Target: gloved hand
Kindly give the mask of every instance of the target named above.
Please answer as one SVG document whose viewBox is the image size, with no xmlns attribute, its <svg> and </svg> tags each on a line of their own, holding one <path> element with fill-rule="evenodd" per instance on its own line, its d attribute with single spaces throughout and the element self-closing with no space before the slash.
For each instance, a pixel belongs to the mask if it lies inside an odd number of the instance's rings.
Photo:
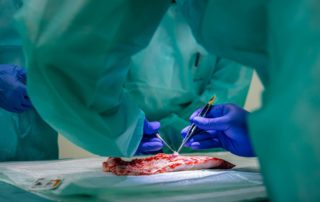
<svg viewBox="0 0 320 202">
<path fill-rule="evenodd" d="M 190 118 L 190 122 L 195 124 L 199 128 L 194 136 L 187 142 L 185 146 L 196 150 L 199 149 L 205 149 L 221 147 L 231 152 L 232 153 L 240 156 L 249 157 L 255 156 L 250 140 L 247 127 L 247 118 L 248 112 L 234 104 L 220 104 L 213 107 L 206 117 L 198 117 L 199 112 L 200 114 L 201 108 L 194 112 Z M 190 125 L 181 131 L 182 137 L 185 137 L 190 127 Z"/>
<path fill-rule="evenodd" d="M 8 111 L 12 112 L 19 113 L 29 110 L 32 106 L 32 105 L 27 94 L 26 87 L 27 86 L 20 81 L 26 81 L 26 73 L 24 69 L 20 67 L 11 65 L 0 65 L 0 106 Z"/>
<path fill-rule="evenodd" d="M 154 154 L 158 153 L 162 151 L 163 143 L 160 139 L 155 136 L 155 133 L 157 133 L 160 127 L 160 123 L 158 122 L 148 122 L 147 119 L 144 120 L 143 137 L 137 150 L 135 155 L 143 155 Z"/>
</svg>

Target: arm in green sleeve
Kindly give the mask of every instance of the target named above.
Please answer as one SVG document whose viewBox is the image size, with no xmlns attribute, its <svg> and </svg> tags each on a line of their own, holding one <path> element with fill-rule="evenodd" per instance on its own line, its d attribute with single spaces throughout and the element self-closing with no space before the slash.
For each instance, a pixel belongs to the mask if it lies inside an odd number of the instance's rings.
<svg viewBox="0 0 320 202">
<path fill-rule="evenodd" d="M 211 76 L 202 93 L 183 110 L 177 114 L 183 118 L 183 119 L 188 120 L 190 115 L 197 109 L 206 105 L 213 95 L 216 95 L 216 99 L 215 104 L 228 103 L 233 103 L 243 107 L 246 98 L 251 81 L 253 72 L 253 69 L 244 66 L 232 61 L 222 58 L 218 58 L 212 72 Z"/>
<path fill-rule="evenodd" d="M 253 67 L 257 67 L 257 70 L 261 77 L 260 69 L 267 67 L 268 63 L 267 40 L 267 11 L 269 0 L 246 0 L 244 1 L 228 0 L 223 1 L 219 0 L 181 0 L 176 2 L 190 26 L 193 34 L 197 41 L 209 52 L 220 57 L 227 58 L 247 66 Z M 266 81 L 265 75 L 264 74 L 261 80 Z"/>
<path fill-rule="evenodd" d="M 123 86 L 128 70 L 129 57 L 147 45 L 169 4 L 168 1 L 127 0 L 93 1 L 86 0 L 72 1 L 31 0 L 26 3 L 21 11 L 17 16 L 17 25 L 22 37 L 27 58 L 28 84 L 28 92 L 34 105 L 42 117 L 52 126 L 72 142 L 95 154 L 113 156 L 130 156 L 134 154 L 142 137 L 144 114 L 124 89 Z"/>
</svg>

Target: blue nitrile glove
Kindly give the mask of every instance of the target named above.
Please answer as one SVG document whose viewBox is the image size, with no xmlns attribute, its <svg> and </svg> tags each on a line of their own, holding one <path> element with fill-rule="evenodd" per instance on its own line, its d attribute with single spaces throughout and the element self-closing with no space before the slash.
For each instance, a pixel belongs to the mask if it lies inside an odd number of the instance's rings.
<svg viewBox="0 0 320 202">
<path fill-rule="evenodd" d="M 12 112 L 19 113 L 26 111 L 32 108 L 32 105 L 27 94 L 26 87 L 27 86 L 22 82 L 26 82 L 26 71 L 22 68 L 17 66 L 9 65 L 0 65 L 0 106 L 8 111 Z"/>
<path fill-rule="evenodd" d="M 156 134 L 160 128 L 160 123 L 158 122 L 148 122 L 147 119 L 144 120 L 143 137 L 137 150 L 135 155 L 143 155 L 154 154 L 158 153 L 162 151 L 163 143 L 160 139 L 155 136 L 155 132 Z"/>
<path fill-rule="evenodd" d="M 221 147 L 231 152 L 232 153 L 240 156 L 249 157 L 255 156 L 250 140 L 247 127 L 247 118 L 248 112 L 234 104 L 220 104 L 213 107 L 206 117 L 198 117 L 199 112 L 200 114 L 201 109 L 194 112 L 190 118 L 190 122 L 195 124 L 199 128 L 196 132 L 196 135 L 191 138 L 189 142 L 187 142 L 185 146 L 196 150 L 201 149 L 205 149 Z M 185 137 L 190 127 L 190 125 L 181 131 L 182 137 Z"/>
</svg>

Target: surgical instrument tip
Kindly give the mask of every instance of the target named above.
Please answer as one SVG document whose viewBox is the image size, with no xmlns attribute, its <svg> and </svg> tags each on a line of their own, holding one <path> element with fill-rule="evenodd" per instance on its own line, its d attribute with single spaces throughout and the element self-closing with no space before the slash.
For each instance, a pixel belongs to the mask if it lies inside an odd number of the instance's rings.
<svg viewBox="0 0 320 202">
<path fill-rule="evenodd" d="M 185 144 L 192 138 L 195 133 L 197 129 L 196 125 L 194 124 L 192 124 L 187 134 L 184 138 L 178 150 L 177 149 L 177 153 L 179 153 Z M 216 96 L 215 94 L 201 111 L 198 115 L 200 117 L 206 117 L 207 114 L 211 109 L 214 103 Z"/>
<path fill-rule="evenodd" d="M 168 145 L 166 141 L 161 137 L 159 133 L 154 134 L 169 148 L 175 155 L 176 151 L 173 150 L 170 146 L 171 145 Z"/>
</svg>

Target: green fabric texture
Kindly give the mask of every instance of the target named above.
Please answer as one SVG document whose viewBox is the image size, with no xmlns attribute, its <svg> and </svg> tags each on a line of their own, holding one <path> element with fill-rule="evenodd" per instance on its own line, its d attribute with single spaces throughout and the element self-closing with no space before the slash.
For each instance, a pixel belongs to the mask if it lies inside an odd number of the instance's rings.
<svg viewBox="0 0 320 202">
<path fill-rule="evenodd" d="M 264 101 L 265 107 L 250 117 L 250 129 L 257 153 L 258 153 L 267 184 L 271 185 L 269 190 L 271 197 L 281 201 L 320 201 L 320 195 L 319 189 L 320 185 L 320 84 L 320 37 L 320 1 L 297 1 L 271 1 L 268 13 L 270 25 L 268 34 L 271 40 L 269 44 L 270 50 L 270 83 L 264 95 Z"/>
<path fill-rule="evenodd" d="M 57 133 L 47 124 L 43 121 L 34 109 L 19 114 L 10 112 L 0 108 L 0 161 L 37 160 L 54 159 L 58 159 L 58 146 Z M 25 66 L 25 61 L 21 45 L 21 41 L 17 31 L 14 27 L 13 19 L 14 15 L 21 6 L 21 1 L 5 0 L 0 1 L 0 64 L 6 64 L 17 65 L 21 67 Z"/>
<path fill-rule="evenodd" d="M 161 125 L 160 134 L 174 149 L 178 149 L 182 140 L 180 133 L 183 128 L 190 124 L 189 119 L 190 115 L 197 109 L 204 106 L 210 100 L 213 95 L 217 96 L 215 104 L 228 103 L 234 103 L 243 106 L 245 101 L 249 86 L 251 81 L 253 69 L 244 66 L 228 60 L 220 58 L 208 53 L 204 48 L 197 43 L 192 35 L 190 28 L 176 5 L 172 5 L 166 13 L 147 47 L 133 56 L 131 60 L 130 67 L 125 86 L 128 91 L 135 99 L 138 104 L 145 113 L 149 121 L 160 121 Z M 199 152 L 199 150 L 195 151 L 190 148 L 183 148 L 182 153 L 191 152 Z M 163 151 L 169 153 L 173 153 L 165 145 Z M 204 153 L 210 150 L 203 150 Z"/>
<path fill-rule="evenodd" d="M 0 197 L 0 201 L 4 202 L 19 201 L 24 200 L 22 201 L 29 202 L 52 202 L 52 200 L 49 200 L 38 196 L 32 193 L 31 193 L 7 183 L 3 182 L 0 181 L 0 186 L 1 190 Z"/>
<path fill-rule="evenodd" d="M 169 5 L 169 1 L 126 0 L 94 1 L 87 0 L 71 1 L 31 0 L 26 3 L 21 11 L 17 16 L 17 25 L 23 38 L 25 50 L 28 58 L 27 63 L 29 94 L 40 115 L 64 136 L 72 142 L 93 153 L 106 156 L 132 156 L 135 152 L 142 137 L 144 114 L 133 99 L 123 87 L 128 70 L 131 56 L 146 46 Z"/>
<path fill-rule="evenodd" d="M 213 0 L 202 0 L 198 1 L 194 0 L 181 0 L 177 2 L 185 17 L 192 29 L 192 32 L 198 42 L 206 48 L 210 53 L 236 61 L 248 66 L 255 68 L 264 84 L 266 84 L 268 80 L 265 69 L 268 65 L 267 42 L 267 35 L 266 30 L 267 18 L 266 13 L 268 0 L 261 0 L 257 1 L 253 0 L 238 1 L 234 0 L 225 1 Z"/>
<path fill-rule="evenodd" d="M 181 5 L 192 27 L 197 40 L 211 52 L 220 56 L 224 56 L 255 67 L 265 86 L 265 91 L 263 95 L 263 107 L 249 116 L 249 123 L 250 135 L 253 142 L 255 151 L 259 158 L 269 196 L 274 201 L 320 201 L 320 143 L 319 139 L 320 129 L 320 83 L 320 43 L 319 39 L 320 33 L 319 15 L 320 11 L 320 2 L 313 0 L 256 1 L 252 0 L 242 1 L 220 1 L 216 0 L 208 1 L 181 1 Z M 194 10 L 190 13 L 190 5 L 194 6 Z"/>
<path fill-rule="evenodd" d="M 142 123 L 144 117 L 123 87 L 128 69 L 130 56 L 146 46 L 170 3 L 165 1 L 94 1 L 86 0 L 72 1 L 31 0 L 18 17 L 18 24 L 27 52 L 30 95 L 40 114 L 72 141 L 95 153 L 109 155 L 128 155 L 133 154 L 141 137 L 142 130 L 138 122 Z M 320 174 L 320 148 L 319 133 L 320 129 L 319 64 L 319 2 L 315 0 L 285 0 L 281 1 L 273 0 L 264 1 L 248 0 L 243 1 L 233 0 L 226 1 L 216 0 L 188 0 L 178 2 L 184 10 L 184 14 L 189 23 L 198 42 L 212 54 L 237 61 L 245 65 L 255 67 L 266 88 L 263 97 L 263 108 L 249 116 L 250 134 L 260 161 L 270 197 L 275 201 L 315 201 L 320 198 Z"/>
</svg>

